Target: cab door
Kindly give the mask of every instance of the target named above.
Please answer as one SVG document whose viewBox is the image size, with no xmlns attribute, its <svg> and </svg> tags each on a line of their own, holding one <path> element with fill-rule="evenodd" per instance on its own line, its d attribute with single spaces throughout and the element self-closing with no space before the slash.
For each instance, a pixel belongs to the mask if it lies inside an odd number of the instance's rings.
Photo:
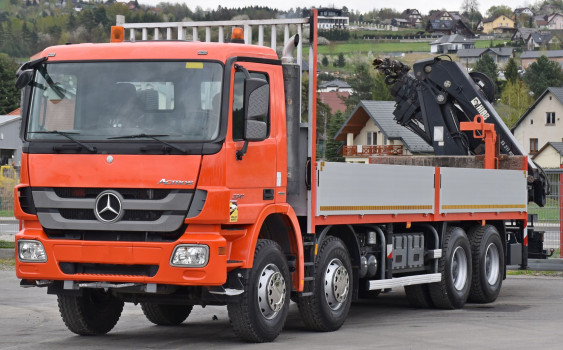
<svg viewBox="0 0 563 350">
<path fill-rule="evenodd" d="M 244 134 L 244 81 L 246 77 L 245 73 L 236 69 L 234 64 L 231 68 L 231 84 L 229 120 L 229 125 L 226 137 L 227 175 L 226 183 L 231 191 L 231 200 L 230 207 L 231 211 L 230 222 L 244 224 L 255 222 L 257 216 L 264 206 L 274 203 L 276 187 L 281 185 L 281 172 L 278 173 L 277 136 L 275 118 L 279 118 L 276 112 L 276 106 L 277 100 L 274 96 L 274 86 L 271 81 L 275 73 L 274 66 L 270 65 L 251 62 L 237 62 L 236 64 L 244 67 L 250 74 L 252 78 L 260 78 L 269 82 L 270 103 L 268 115 L 266 119 L 268 133 L 265 140 L 248 142 L 246 151 L 243 155 L 239 155 L 243 149 L 246 141 L 243 140 Z"/>
</svg>

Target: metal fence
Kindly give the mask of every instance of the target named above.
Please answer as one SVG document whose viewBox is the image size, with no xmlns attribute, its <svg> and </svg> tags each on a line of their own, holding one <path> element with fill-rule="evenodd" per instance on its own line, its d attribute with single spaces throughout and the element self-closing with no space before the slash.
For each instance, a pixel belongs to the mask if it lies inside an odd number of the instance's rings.
<svg viewBox="0 0 563 350">
<path fill-rule="evenodd" d="M 14 218 L 13 213 L 13 198 L 14 188 L 13 183 L 9 185 L 4 185 L 0 187 L 0 240 L 13 241 L 15 235 L 19 230 L 19 222 Z"/>
<path fill-rule="evenodd" d="M 544 248 L 548 249 L 552 248 L 556 249 L 560 248 L 561 240 L 561 232 L 560 228 L 561 222 L 561 184 L 563 181 L 563 169 L 546 169 L 550 184 L 550 194 L 548 195 L 546 205 L 541 208 L 536 205 L 531 203 L 529 206 L 529 213 L 538 214 L 538 222 L 534 225 L 541 231 L 545 231 L 544 240 Z"/>
</svg>

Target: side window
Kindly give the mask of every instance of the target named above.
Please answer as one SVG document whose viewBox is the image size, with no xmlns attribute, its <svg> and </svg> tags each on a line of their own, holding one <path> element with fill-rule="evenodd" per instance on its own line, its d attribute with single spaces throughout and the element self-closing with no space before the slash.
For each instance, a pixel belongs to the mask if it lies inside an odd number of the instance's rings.
<svg viewBox="0 0 563 350">
<path fill-rule="evenodd" d="M 232 136 L 235 141 L 243 139 L 244 131 L 244 82 L 245 76 L 243 72 L 235 72 L 234 84 L 233 99 L 232 122 L 232 128 L 233 132 Z M 250 75 L 254 78 L 259 78 L 268 81 L 268 77 L 266 73 L 255 72 L 251 72 Z M 266 121 L 268 125 L 268 131 L 270 128 L 270 120 L 269 115 Z"/>
</svg>

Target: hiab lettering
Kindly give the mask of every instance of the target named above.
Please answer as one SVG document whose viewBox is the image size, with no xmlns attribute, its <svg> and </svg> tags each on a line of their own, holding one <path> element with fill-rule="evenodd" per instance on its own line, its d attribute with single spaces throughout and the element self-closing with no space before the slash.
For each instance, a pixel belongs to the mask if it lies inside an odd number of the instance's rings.
<svg viewBox="0 0 563 350">
<path fill-rule="evenodd" d="M 490 115 L 482 103 L 479 99 L 480 98 L 475 97 L 475 98 L 471 100 L 472 105 L 476 108 L 479 114 L 482 115 L 484 120 L 488 119 Z"/>
</svg>

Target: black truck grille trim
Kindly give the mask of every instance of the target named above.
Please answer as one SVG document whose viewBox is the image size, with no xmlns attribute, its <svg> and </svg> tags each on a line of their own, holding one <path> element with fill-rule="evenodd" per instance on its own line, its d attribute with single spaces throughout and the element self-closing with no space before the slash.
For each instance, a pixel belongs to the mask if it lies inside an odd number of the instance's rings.
<svg viewBox="0 0 563 350">
<path fill-rule="evenodd" d="M 132 265 L 110 264 L 82 263 L 76 263 L 62 262 L 58 264 L 63 273 L 69 275 L 81 274 L 92 275 L 107 275 L 130 276 L 139 276 L 154 277 L 158 271 L 159 267 L 158 265 Z"/>
</svg>

